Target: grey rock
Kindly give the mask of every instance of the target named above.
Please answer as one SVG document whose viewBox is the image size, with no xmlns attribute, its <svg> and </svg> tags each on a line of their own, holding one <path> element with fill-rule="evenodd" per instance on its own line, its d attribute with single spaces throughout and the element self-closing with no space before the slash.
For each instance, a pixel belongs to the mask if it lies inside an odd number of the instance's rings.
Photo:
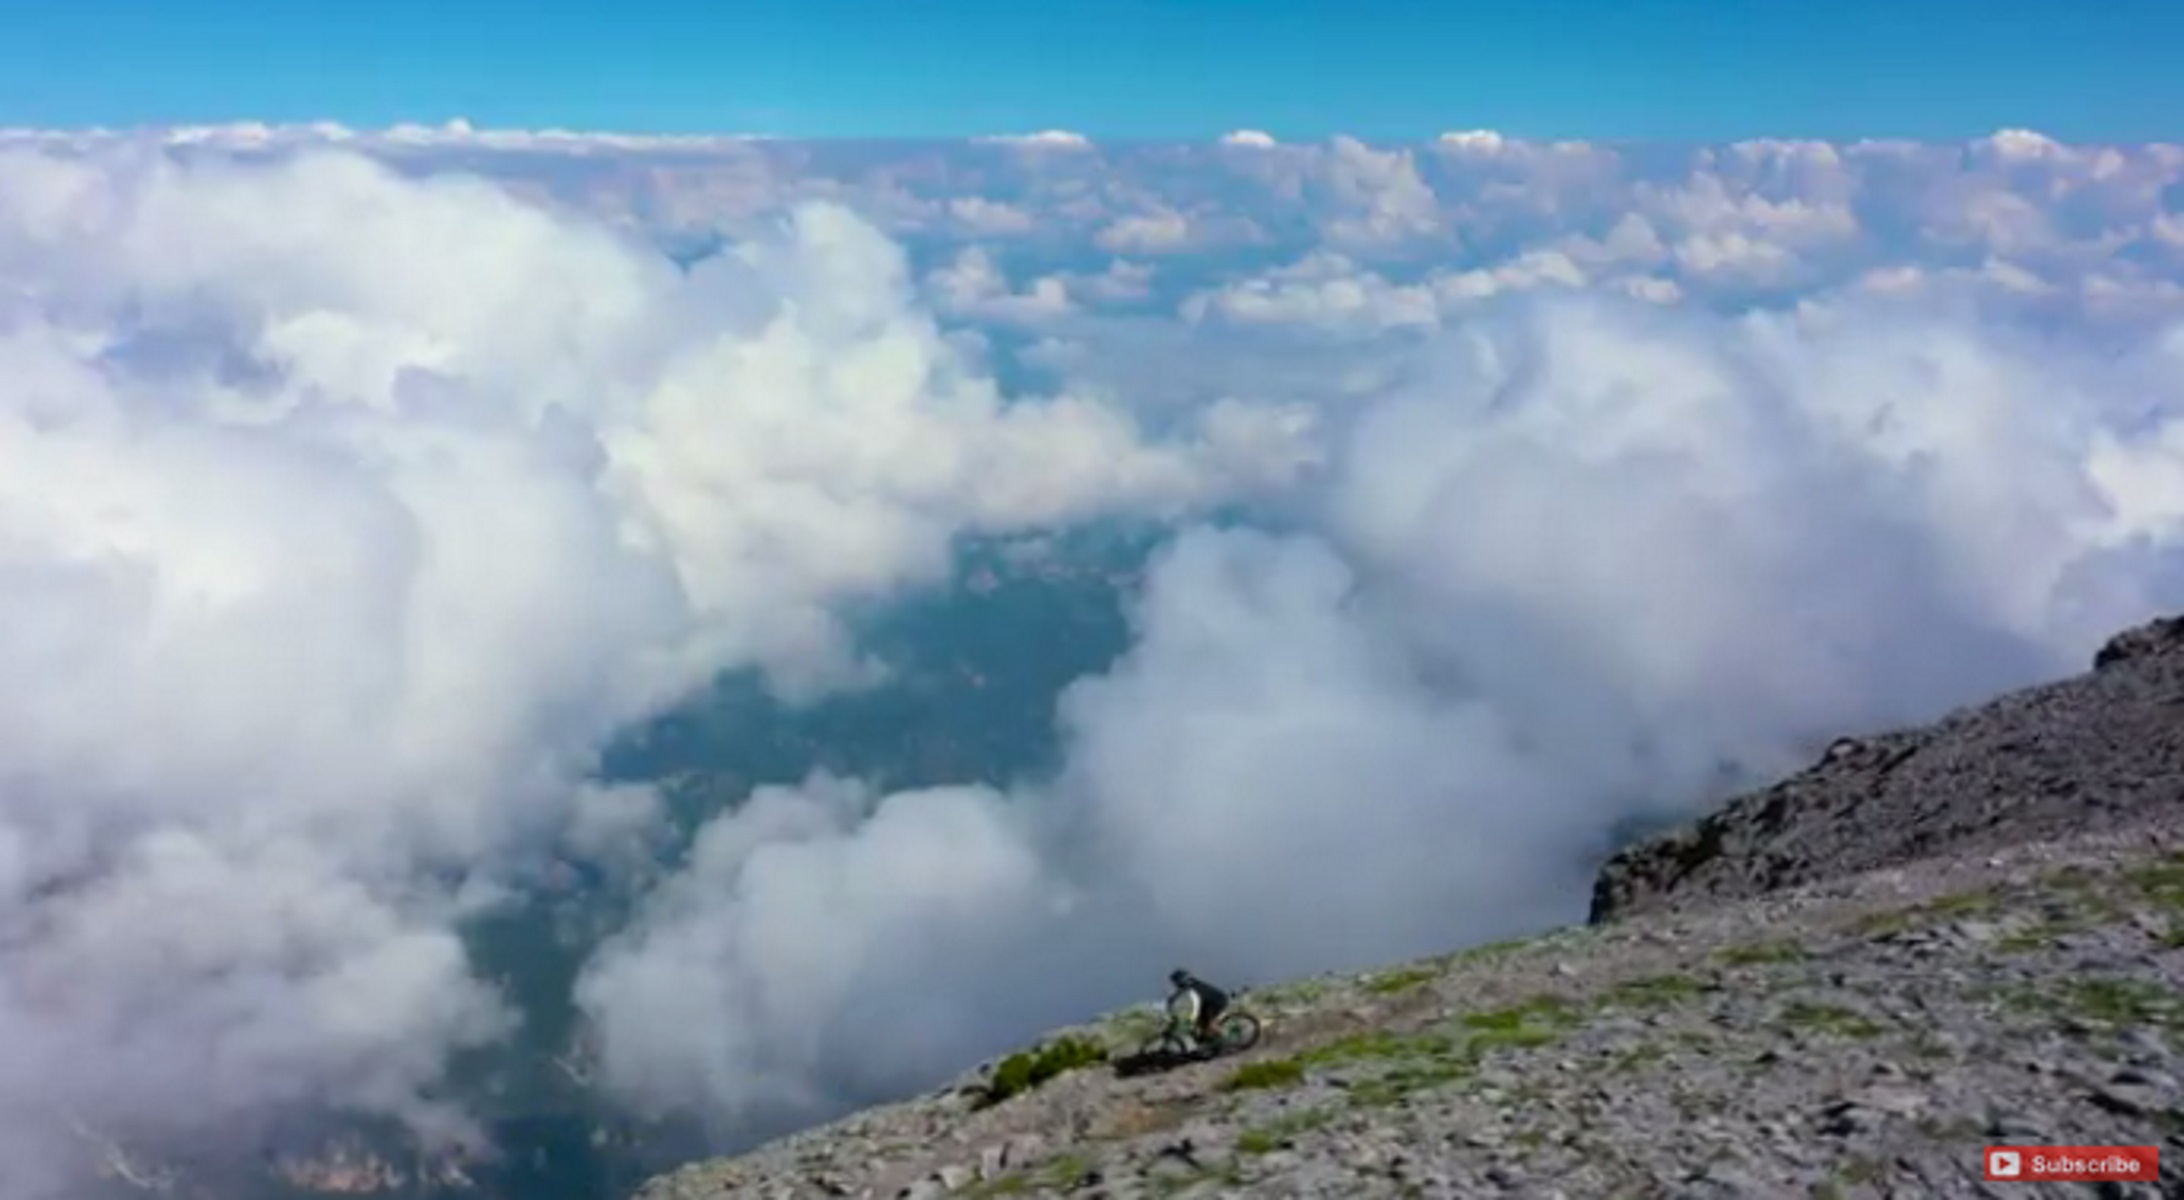
<svg viewBox="0 0 2184 1200">
<path fill-rule="evenodd" d="M 1884 1085 L 1877 1085 L 1861 1089 L 1848 1098 L 1856 1106 L 1883 1113 L 1903 1117 L 1914 1117 L 1924 1112 L 1929 1106 L 1929 1099 L 1925 1094 L 1911 1087 Z"/>
<path fill-rule="evenodd" d="M 1752 1174 L 1737 1166 L 1717 1163 L 1708 1167 L 1668 1194 L 1681 1200 L 1753 1200 L 1773 1194 L 1772 1190 L 1758 1181 Z"/>
<path fill-rule="evenodd" d="M 2160 1111 L 2166 1107 L 2163 1097 L 2157 1090 L 2140 1084 L 2126 1083 L 2112 1083 L 2095 1089 L 2088 1098 L 2104 1109 L 2123 1115 L 2141 1117 Z"/>
</svg>

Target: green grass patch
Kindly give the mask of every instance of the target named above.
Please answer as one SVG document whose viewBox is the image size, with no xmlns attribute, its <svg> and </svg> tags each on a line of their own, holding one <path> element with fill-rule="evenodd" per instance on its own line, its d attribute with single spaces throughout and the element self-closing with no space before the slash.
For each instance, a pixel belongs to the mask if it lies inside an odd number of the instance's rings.
<svg viewBox="0 0 2184 1200">
<path fill-rule="evenodd" d="M 1755 966 L 1803 961 L 1809 956 L 1803 945 L 1795 940 L 1781 939 L 1733 947 L 1720 952 L 1717 957 L 1723 964 L 1734 967 Z"/>
<path fill-rule="evenodd" d="M 1305 1075 L 1305 1065 L 1292 1057 L 1250 1063 L 1237 1067 L 1219 1085 L 1222 1091 L 1236 1091 L 1293 1087 L 1302 1082 Z"/>
<path fill-rule="evenodd" d="M 2117 1025 L 2174 1026 L 2179 1020 L 2179 1001 L 2170 989 L 2144 980 L 2128 978 L 2098 978 L 2072 982 L 2064 988 L 2064 1000 L 2075 1014 L 2087 1019 Z"/>
<path fill-rule="evenodd" d="M 1453 1049 L 1454 1042 L 1445 1036 L 1429 1035 L 1399 1035 L 1385 1031 L 1373 1030 L 1344 1037 L 1312 1048 L 1299 1055 L 1299 1060 L 1308 1065 L 1314 1065 L 1396 1058 L 1443 1053 Z"/>
<path fill-rule="evenodd" d="M 1474 1058 L 1480 1053 L 1497 1048 L 1522 1048 L 1546 1045 L 1558 1041 L 1563 1032 L 1581 1022 L 1581 1014 L 1574 1006 L 1559 997 L 1543 995 L 1506 1008 L 1465 1014 L 1457 1023 L 1463 1039 L 1463 1049 Z"/>
<path fill-rule="evenodd" d="M 2076 927 L 2065 923 L 2043 922 L 2032 926 L 2012 932 L 1996 943 L 1996 950 L 2006 954 L 2016 954 L 2034 952 L 2051 946 L 2057 937 Z"/>
<path fill-rule="evenodd" d="M 2126 873 L 2125 878 L 2145 899 L 2163 908 L 2174 910 L 2184 909 L 2184 863 L 2166 861 L 2159 864 L 2135 869 Z"/>
<path fill-rule="evenodd" d="M 1990 911 L 1998 905 L 1999 898 L 1994 889 L 1985 887 L 1940 896 L 1923 906 L 1923 911 L 1938 917 L 1949 917 L 1970 915 Z"/>
<path fill-rule="evenodd" d="M 1541 995 L 1505 1008 L 1468 1013 L 1459 1019 L 1459 1024 L 1469 1031 L 1508 1031 L 1531 1025 L 1569 1026 L 1580 1020 L 1577 1009 L 1566 1000 L 1554 995 Z"/>
<path fill-rule="evenodd" d="M 1370 978 L 1365 985 L 1365 991 L 1377 995 L 1392 995 L 1412 990 L 1440 976 L 1440 970 L 1430 967 L 1418 966 L 1381 973 Z"/>
<path fill-rule="evenodd" d="M 973 1184 L 952 1194 L 971 1200 L 991 1200 L 998 1197 L 1029 1194 L 1036 1189 L 1046 1191 L 1073 1191 L 1093 1168 L 1092 1160 L 1080 1154 L 1068 1153 L 1051 1158 L 1034 1169 L 1012 1172 L 992 1180 Z"/>
<path fill-rule="evenodd" d="M 1563 999 L 1543 995 L 1509 1007 L 1466 1014 L 1441 1030 L 1405 1035 L 1375 1032 L 1356 1035 L 1314 1049 L 1303 1057 L 1309 1062 L 1378 1064 L 1380 1071 L 1350 1087 L 1350 1102 L 1355 1106 L 1375 1107 L 1393 1103 L 1412 1093 L 1440 1087 L 1472 1076 L 1482 1056 L 1499 1049 L 1536 1047 L 1558 1041 L 1565 1030 L 1581 1021 L 1582 1012 Z"/>
<path fill-rule="evenodd" d="M 1347 1064 L 1372 1067 L 1373 1075 L 1350 1086 L 1350 1099 L 1354 1105 L 1375 1106 L 1390 1103 L 1415 1091 L 1441 1086 L 1473 1075 L 1481 1056 L 1498 1049 L 1542 1046 L 1558 1040 L 1566 1029 L 1582 1021 L 1582 1011 L 1559 997 L 1542 995 L 1505 1008 L 1468 1013 L 1437 1029 L 1406 1034 L 1375 1030 L 1357 1033 L 1306 1050 L 1293 1061 L 1299 1067 Z"/>
<path fill-rule="evenodd" d="M 1392 1104 L 1413 1093 L 1440 1087 L 1468 1078 L 1474 1073 L 1473 1060 L 1467 1057 L 1445 1056 L 1404 1063 L 1352 1087 L 1349 1094 L 1350 1103 L 1356 1107 L 1380 1107 Z"/>
<path fill-rule="evenodd" d="M 1072 1036 L 1060 1038 L 1036 1048 L 1012 1054 L 997 1066 L 982 1098 L 981 1108 L 997 1104 L 1037 1087 L 1064 1073 L 1105 1062 L 1108 1058 L 1107 1048 L 1092 1039 Z"/>
<path fill-rule="evenodd" d="M 1874 1037 L 1884 1032 L 1883 1027 L 1869 1018 L 1850 1009 L 1834 1005 L 1793 1002 L 1781 1011 L 1780 1020 L 1788 1026 L 1846 1038 L 1863 1039 Z"/>
<path fill-rule="evenodd" d="M 1036 1172 L 1037 1178 L 1050 1188 L 1067 1188 L 1076 1186 L 1094 1167 L 1088 1158 L 1078 1154 L 1063 1154 L 1041 1165 Z"/>
</svg>

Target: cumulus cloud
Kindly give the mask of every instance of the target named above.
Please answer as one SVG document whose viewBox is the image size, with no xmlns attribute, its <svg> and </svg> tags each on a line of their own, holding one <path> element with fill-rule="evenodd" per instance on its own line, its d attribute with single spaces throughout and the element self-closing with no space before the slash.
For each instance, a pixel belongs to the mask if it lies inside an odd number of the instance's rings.
<svg viewBox="0 0 2184 1200">
<path fill-rule="evenodd" d="M 1037 227 L 1033 216 L 1013 204 L 992 201 L 976 196 L 960 196 L 949 200 L 948 213 L 973 237 L 994 237 L 1029 234 Z"/>
<path fill-rule="evenodd" d="M 1430 236 L 1441 231 L 1444 219 L 1437 193 L 1418 171 L 1413 154 L 1407 150 L 1377 150 L 1353 138 L 1337 137 L 1332 141 L 1321 181 L 1330 207 L 1321 225 L 1326 238 L 1337 244 L 1374 247 Z"/>
<path fill-rule="evenodd" d="M 1028 134 L 994 135 L 981 140 L 997 143 L 1038 148 L 1083 149 L 1091 147 L 1091 139 L 1080 133 L 1063 130 L 1046 130 Z"/>
<path fill-rule="evenodd" d="M 1505 140 L 1498 132 L 1488 130 L 1446 132 L 1440 135 L 1438 141 L 1445 148 L 1456 151 L 1490 155 L 1500 152 L 1505 146 Z"/>
<path fill-rule="evenodd" d="M 1069 280 L 1067 285 L 1071 296 L 1080 296 L 1094 303 L 1107 304 L 1126 304 L 1146 301 L 1152 297 L 1156 270 L 1151 264 L 1117 258 L 1096 274 L 1080 275 Z"/>
<path fill-rule="evenodd" d="M 1159 253 L 1184 247 L 1192 241 L 1193 227 L 1189 218 L 1173 209 L 1159 212 L 1132 214 L 1118 219 L 1097 234 L 1095 240 L 1101 248 L 1121 254 L 1138 254 Z"/>
<path fill-rule="evenodd" d="M 664 871 L 660 794 L 582 782 L 601 741 L 733 667 L 758 667 L 786 697 L 885 683 L 839 614 L 946 578 L 957 537 L 1148 514 L 1175 527 L 1132 603 L 1132 649 L 1060 701 L 1066 764 L 1051 777 L 885 794 L 855 778 L 774 779 L 713 820 L 582 976 L 602 1082 L 635 1104 L 712 1119 L 726 1143 L 924 1084 L 1046 1026 L 1146 992 L 1178 960 L 1241 982 L 1434 950 L 1574 916 L 1610 828 L 1784 769 L 1846 729 L 1895 723 L 2079 665 L 2108 631 L 2184 599 L 2183 149 L 2072 146 L 2012 133 L 1962 146 L 1762 140 L 1693 150 L 1450 135 L 1421 146 L 1272 141 L 1098 147 L 1067 133 L 945 147 L 506 135 L 454 126 L 378 132 L 283 126 L 0 137 L 0 668 L 25 685 L 0 701 L 0 1193 L 46 1195 L 79 1126 L 139 1139 L 254 1136 L 280 1113 L 320 1106 L 391 1116 L 442 1140 L 476 1136 L 435 1087 L 450 1055 L 507 1034 L 506 998 L 476 977 L 453 930 L 568 858 L 640 888 Z"/>
<path fill-rule="evenodd" d="M 1241 324 L 1284 324 L 1377 331 L 1409 325 L 1426 326 L 1438 323 L 1440 313 L 1431 286 L 1395 284 L 1339 253 L 1322 251 L 1260 276 L 1186 298 L 1181 311 L 1186 320 L 1203 321 L 1214 318 Z"/>
<path fill-rule="evenodd" d="M 1017 291 L 990 253 L 976 246 L 961 251 L 953 262 L 932 272 L 927 281 L 938 308 L 950 314 L 1000 323 L 1016 324 L 1037 322 L 1068 314 L 1073 307 L 1065 281 L 1053 275 L 1035 279 L 1022 291 Z"/>
<path fill-rule="evenodd" d="M 1084 396 L 1005 399 L 918 306 L 904 252 L 844 208 L 816 205 L 686 271 L 630 237 L 537 207 L 473 178 L 408 179 L 356 155 L 318 152 L 256 165 L 119 149 L 82 154 L 0 151 L 0 267 L 15 284 L 0 315 L 0 667 L 24 685 L 0 702 L 0 917 L 7 929 L 0 1001 L 0 1192 L 45 1195 L 77 1124 L 138 1144 L 213 1134 L 239 1139 L 286 1109 L 322 1105 L 394 1117 L 437 1139 L 475 1135 L 431 1096 L 450 1054 L 505 1034 L 511 1014 L 465 960 L 454 923 L 502 898 L 526 862 L 550 848 L 612 864 L 645 854 L 655 799 L 577 786 L 602 739 L 730 666 L 758 665 L 788 694 L 864 678 L 833 608 L 943 574 L 955 534 L 1063 523 L 1113 511 L 1187 512 L 1282 471 L 1264 419 L 1203 420 L 1174 445 L 1145 439 L 1129 413 Z"/>
</svg>

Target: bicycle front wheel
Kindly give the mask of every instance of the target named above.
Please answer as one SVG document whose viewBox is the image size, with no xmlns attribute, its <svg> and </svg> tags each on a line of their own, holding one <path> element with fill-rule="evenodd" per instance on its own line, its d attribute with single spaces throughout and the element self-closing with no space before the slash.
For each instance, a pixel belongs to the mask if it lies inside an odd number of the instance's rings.
<svg viewBox="0 0 2184 1200">
<path fill-rule="evenodd" d="M 1144 1057 L 1179 1057 L 1189 1053 L 1189 1046 L 1180 1035 L 1171 1032 L 1159 1035 L 1146 1043 L 1139 1053 Z"/>
<path fill-rule="evenodd" d="M 1220 1043 L 1225 1051 L 1232 1053 L 1250 1048 L 1258 1042 L 1262 1032 L 1259 1020 L 1249 1013 L 1234 1013 L 1224 1017 L 1220 1026 Z"/>
</svg>

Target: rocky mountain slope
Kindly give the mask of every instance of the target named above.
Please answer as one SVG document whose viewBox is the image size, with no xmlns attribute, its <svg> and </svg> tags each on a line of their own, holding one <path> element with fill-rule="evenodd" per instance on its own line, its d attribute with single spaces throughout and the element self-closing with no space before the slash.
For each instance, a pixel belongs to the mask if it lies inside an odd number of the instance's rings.
<svg viewBox="0 0 2184 1200">
<path fill-rule="evenodd" d="M 1838 745 L 1821 765 L 1686 829 L 1620 855 L 1602 872 L 1594 924 L 1352 978 L 1313 978 L 1242 998 L 1267 1024 L 1255 1050 L 1216 1061 L 1127 1078 L 1105 1063 L 1070 1070 L 997 1104 L 980 1105 L 992 1065 L 943 1090 L 651 1181 L 641 1200 L 824 1197 L 1462 1197 L 1958 1196 L 2038 1194 L 2042 1186 L 1980 1183 L 1985 1144 L 2163 1144 L 2163 1183 L 2105 1185 L 2104 1195 L 2184 1195 L 2184 757 L 2184 620 L 2120 635 L 2090 676 L 2016 694 L 1921 730 Z M 1116 1055 L 1135 1049 L 1156 1019 L 1136 1010 L 1054 1036 L 1095 1039 Z"/>
<path fill-rule="evenodd" d="M 1684 830 L 1630 847 L 1610 860 L 1597 879 L 1592 908 L 1594 921 L 1696 902 L 1748 897 L 1791 885 L 1927 857 L 2129 824 L 2184 802 L 2184 617 L 2171 617 L 2118 634 L 2097 653 L 2091 673 L 2024 690 L 1952 714 L 1934 725 L 1862 738 L 1839 738 L 1818 764 L 1771 787 L 1742 797 Z"/>
</svg>

